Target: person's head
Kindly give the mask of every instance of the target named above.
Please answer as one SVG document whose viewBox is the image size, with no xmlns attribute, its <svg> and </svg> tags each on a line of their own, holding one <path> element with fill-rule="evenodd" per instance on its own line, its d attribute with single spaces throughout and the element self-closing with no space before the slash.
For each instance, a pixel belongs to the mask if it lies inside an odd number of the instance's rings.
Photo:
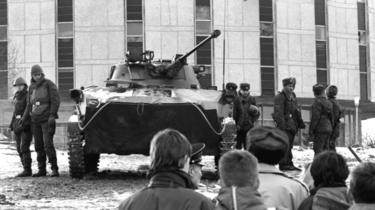
<svg viewBox="0 0 375 210">
<path fill-rule="evenodd" d="M 221 103 L 224 104 L 233 102 L 237 94 L 237 86 L 236 84 L 232 82 L 228 82 L 225 87 L 225 90 L 224 90 L 220 100 Z"/>
<path fill-rule="evenodd" d="M 205 148 L 205 144 L 203 143 L 194 143 L 196 144 L 192 144 L 192 154 L 190 160 L 189 174 L 191 177 L 191 179 L 195 186 L 198 187 L 200 182 L 201 182 L 203 164 L 201 164 L 202 159 L 203 149 Z"/>
<path fill-rule="evenodd" d="M 151 170 L 172 169 L 179 169 L 188 172 L 189 168 L 189 162 L 192 150 L 191 145 L 187 139 L 183 134 L 176 130 L 168 128 L 158 132 L 153 137 L 150 146 Z"/>
<path fill-rule="evenodd" d="M 333 85 L 331 85 L 327 88 L 326 93 L 327 97 L 330 98 L 336 98 L 337 92 L 338 94 L 338 90 L 337 86 Z"/>
<path fill-rule="evenodd" d="M 346 161 L 343 156 L 335 152 L 331 151 L 326 151 L 320 153 L 316 155 L 312 163 L 310 170 L 311 175 L 314 181 L 314 187 L 321 186 L 327 186 L 325 187 L 333 186 L 339 184 L 345 184 L 345 180 L 346 180 L 349 174 L 349 170 Z"/>
<path fill-rule="evenodd" d="M 248 83 L 241 83 L 240 86 L 240 91 L 239 91 L 241 96 L 245 96 L 245 97 L 249 95 L 250 94 L 249 89 L 250 91 L 250 84 Z"/>
<path fill-rule="evenodd" d="M 27 88 L 27 84 L 25 80 L 21 77 L 19 77 L 14 81 L 13 86 L 18 90 L 16 91 L 21 91 Z"/>
<path fill-rule="evenodd" d="M 324 85 L 317 83 L 319 84 L 315 84 L 312 89 L 313 89 L 313 92 L 315 97 L 322 96 L 324 95 L 324 91 L 325 89 Z"/>
<path fill-rule="evenodd" d="M 283 157 L 284 157 L 289 145 L 288 141 L 288 137 L 285 132 L 277 128 L 268 126 L 263 126 L 265 127 L 260 127 L 251 129 L 248 133 L 246 138 L 247 142 L 247 150 L 251 153 L 257 158 L 259 163 L 263 163 L 267 164 L 274 165 L 278 164 Z"/>
<path fill-rule="evenodd" d="M 42 68 L 38 65 L 33 65 L 31 69 L 31 74 L 32 78 L 34 81 L 38 81 L 42 78 L 44 73 L 43 72 Z"/>
<path fill-rule="evenodd" d="M 226 152 L 220 159 L 219 162 L 219 169 L 220 179 L 223 186 L 224 187 L 236 186 L 239 187 L 251 186 L 257 189 L 259 185 L 257 159 L 253 155 L 246 151 L 236 150 Z"/>
<path fill-rule="evenodd" d="M 362 163 L 356 167 L 353 171 L 351 175 L 350 187 L 350 191 L 353 196 L 355 202 L 358 203 L 375 203 L 375 163 L 367 162 L 366 163 Z"/>
<path fill-rule="evenodd" d="M 282 80 L 283 86 L 283 88 L 284 92 L 288 93 L 292 93 L 294 91 L 296 83 L 296 79 L 292 77 L 288 77 L 290 78 L 286 78 Z"/>
</svg>

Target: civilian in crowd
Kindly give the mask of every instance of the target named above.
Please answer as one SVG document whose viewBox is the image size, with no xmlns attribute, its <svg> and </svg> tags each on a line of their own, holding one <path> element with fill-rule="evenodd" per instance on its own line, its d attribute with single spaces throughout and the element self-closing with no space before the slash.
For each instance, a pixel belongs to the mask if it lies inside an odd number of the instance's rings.
<svg viewBox="0 0 375 210">
<path fill-rule="evenodd" d="M 333 210 L 344 210 L 349 208 L 351 201 L 348 195 L 347 190 L 348 190 L 345 182 L 349 174 L 349 170 L 345 159 L 339 154 L 335 152 L 331 151 L 324 151 L 315 156 L 310 169 L 311 175 L 314 181 L 314 189 L 311 190 L 311 195 L 305 200 L 303 202 L 299 208 L 299 210 L 324 210 L 328 209 Z"/>
<path fill-rule="evenodd" d="M 349 210 L 375 210 L 375 163 L 366 162 L 368 163 L 362 163 L 356 167 L 352 173 L 351 172 L 350 191 L 355 203 Z"/>
<path fill-rule="evenodd" d="M 26 177 L 32 175 L 31 164 L 32 160 L 31 158 L 30 145 L 32 140 L 32 136 L 30 124 L 30 120 L 21 121 L 21 119 L 25 111 L 27 104 L 27 96 L 28 92 L 27 88 L 28 88 L 26 81 L 21 77 L 20 77 L 15 80 L 13 85 L 17 90 L 13 98 L 14 111 L 12 117 L 10 125 L 10 129 L 14 132 L 14 137 L 16 144 L 17 151 L 20 157 L 23 168 L 23 171 L 16 176 L 19 177 Z"/>
<path fill-rule="evenodd" d="M 214 207 L 213 203 L 207 198 L 193 190 L 194 186 L 188 173 L 190 158 L 192 150 L 190 143 L 184 135 L 177 131 L 172 129 L 165 129 L 155 134 L 151 142 L 150 148 L 151 168 L 149 172 L 150 180 L 148 187 L 136 193 L 121 203 L 118 209 L 125 210 L 136 210 L 140 209 L 155 210 L 206 210 L 213 209 Z"/>
<path fill-rule="evenodd" d="M 302 201 L 308 197 L 308 189 L 303 183 L 285 174 L 276 167 L 277 163 L 284 157 L 289 147 L 289 142 L 288 137 L 284 132 L 277 128 L 271 127 L 259 127 L 251 130 L 247 135 L 248 147 L 249 152 L 253 154 L 258 159 L 259 165 L 259 179 L 260 183 L 259 190 L 264 200 L 265 205 L 268 207 L 276 207 L 279 209 L 296 210 L 302 202 Z"/>
<path fill-rule="evenodd" d="M 261 196 L 257 190 L 259 185 L 257 161 L 255 157 L 246 151 L 233 150 L 224 154 L 219 161 L 219 166 L 220 182 L 222 186 L 217 197 L 216 209 L 219 210 L 263 210 L 267 209 L 262 200 Z"/>
</svg>

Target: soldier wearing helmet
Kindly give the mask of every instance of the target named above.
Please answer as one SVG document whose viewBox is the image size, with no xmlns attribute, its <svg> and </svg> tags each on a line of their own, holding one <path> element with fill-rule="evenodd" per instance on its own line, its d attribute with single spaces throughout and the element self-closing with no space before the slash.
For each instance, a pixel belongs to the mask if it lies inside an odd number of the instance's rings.
<svg viewBox="0 0 375 210">
<path fill-rule="evenodd" d="M 26 120 L 22 121 L 22 115 L 24 114 L 27 104 L 27 92 L 28 94 L 27 86 L 28 88 L 26 81 L 22 77 L 18 77 L 14 82 L 13 85 L 17 90 L 13 98 L 14 111 L 12 117 L 11 122 L 9 127 L 14 133 L 14 140 L 16 141 L 16 145 L 17 151 L 20 157 L 23 168 L 23 171 L 16 176 L 19 177 L 24 177 L 32 175 L 31 166 L 32 158 L 31 160 L 31 155 L 29 147 L 32 140 L 32 135 L 30 125 L 30 121 Z"/>
<path fill-rule="evenodd" d="M 236 122 L 237 128 L 236 149 L 246 148 L 246 135 L 249 130 L 253 127 L 255 122 L 259 117 L 259 112 L 257 107 L 255 98 L 250 95 L 250 83 L 240 83 L 240 90 L 238 96 L 234 102 L 233 117 Z"/>
</svg>

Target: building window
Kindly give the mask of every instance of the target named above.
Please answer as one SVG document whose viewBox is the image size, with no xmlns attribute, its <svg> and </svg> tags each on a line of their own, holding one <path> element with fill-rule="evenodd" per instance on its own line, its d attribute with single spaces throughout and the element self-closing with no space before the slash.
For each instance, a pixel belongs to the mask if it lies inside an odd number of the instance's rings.
<svg viewBox="0 0 375 210">
<path fill-rule="evenodd" d="M 72 0 L 58 0 L 57 29 L 57 39 L 58 75 L 57 82 L 60 96 L 62 100 L 69 100 L 69 90 L 74 88 L 74 50 L 73 17 L 73 5 Z"/>
<path fill-rule="evenodd" d="M 211 5 L 210 0 L 195 0 L 195 35 L 196 45 L 202 41 L 210 35 L 212 31 Z M 199 79 L 201 88 L 207 88 L 212 86 L 212 41 L 209 41 L 196 51 L 196 55 L 195 60 L 197 65 L 201 65 L 205 66 L 205 71 Z"/>
<path fill-rule="evenodd" d="M 366 9 L 366 1 L 362 0 L 358 0 L 357 6 L 358 20 L 358 30 L 359 52 L 359 58 L 360 80 L 360 96 L 361 100 L 368 100 L 368 87 L 369 83 L 368 78 L 368 41 L 367 34 L 368 26 L 367 28 Z"/>
<path fill-rule="evenodd" d="M 328 85 L 329 81 L 328 80 L 328 44 L 327 30 L 326 13 L 326 0 L 315 0 L 314 5 L 315 5 L 315 9 L 316 41 L 316 67 L 317 83 Z"/>
<path fill-rule="evenodd" d="M 274 68 L 275 70 L 274 41 L 274 35 L 273 12 L 273 0 L 263 0 L 259 1 L 260 11 L 259 17 L 260 21 L 260 39 L 261 69 L 260 67 L 261 75 L 261 92 L 262 96 L 274 96 L 275 90 L 275 73 Z"/>
<path fill-rule="evenodd" d="M 143 36 L 144 32 L 143 19 L 143 9 L 142 0 L 126 0 L 126 36 L 127 44 L 126 48 L 128 52 L 141 53 L 143 52 L 143 41 L 144 43 Z"/>
<path fill-rule="evenodd" d="M 8 49 L 7 44 L 8 46 L 7 39 L 7 0 L 0 0 L 0 99 L 7 99 L 8 97 Z"/>
</svg>

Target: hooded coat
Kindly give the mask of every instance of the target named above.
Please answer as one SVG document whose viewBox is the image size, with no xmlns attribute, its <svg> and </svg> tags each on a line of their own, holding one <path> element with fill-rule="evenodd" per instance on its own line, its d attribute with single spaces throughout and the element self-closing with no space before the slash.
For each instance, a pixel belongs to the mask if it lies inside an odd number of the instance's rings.
<svg viewBox="0 0 375 210">
<path fill-rule="evenodd" d="M 41 78 L 38 82 L 31 78 L 31 82 L 28 95 L 27 104 L 27 112 L 25 118 L 31 117 L 31 121 L 35 123 L 42 123 L 48 121 L 48 118 L 51 117 L 58 118 L 58 111 L 60 104 L 60 100 L 57 88 L 55 84 L 50 80 L 45 78 L 43 73 Z"/>
<path fill-rule="evenodd" d="M 267 208 L 264 204 L 262 199 L 261 196 L 257 190 L 250 186 L 242 187 L 235 187 L 231 186 L 233 187 L 225 187 L 220 189 L 219 194 L 217 198 L 216 210 L 266 210 Z M 238 208 L 235 208 L 235 204 L 236 206 Z"/>
<path fill-rule="evenodd" d="M 14 107 L 14 111 L 12 117 L 11 123 L 10 124 L 10 128 L 16 132 L 17 128 L 20 125 L 14 125 L 19 122 L 16 120 L 16 116 L 21 115 L 19 116 L 23 116 L 24 113 L 27 105 L 27 94 L 28 96 L 27 85 L 24 90 L 16 92 L 13 99 Z M 30 129 L 30 120 L 24 120 L 22 124 L 22 129 Z"/>
</svg>

